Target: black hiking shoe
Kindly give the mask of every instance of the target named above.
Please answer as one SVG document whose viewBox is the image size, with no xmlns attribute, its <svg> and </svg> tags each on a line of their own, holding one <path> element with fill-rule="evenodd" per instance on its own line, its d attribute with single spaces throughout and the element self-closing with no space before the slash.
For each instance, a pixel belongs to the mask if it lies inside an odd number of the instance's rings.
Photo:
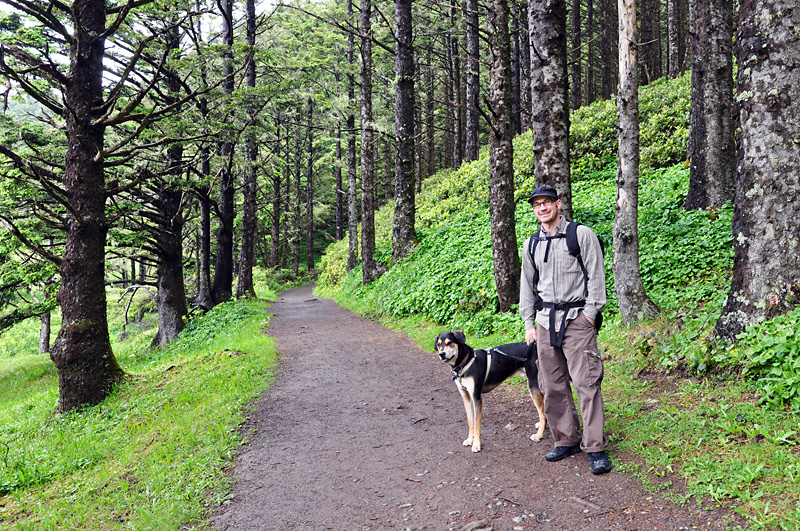
<svg viewBox="0 0 800 531">
<path fill-rule="evenodd" d="M 596 475 L 604 474 L 611 470 L 611 465 L 605 453 L 601 451 L 602 452 L 591 452 L 588 454 L 590 462 L 591 472 Z"/>
<path fill-rule="evenodd" d="M 552 450 L 545 455 L 545 460 L 552 462 L 559 461 L 565 458 L 570 456 L 581 452 L 580 444 L 573 446 L 563 446 L 557 447 Z"/>
</svg>

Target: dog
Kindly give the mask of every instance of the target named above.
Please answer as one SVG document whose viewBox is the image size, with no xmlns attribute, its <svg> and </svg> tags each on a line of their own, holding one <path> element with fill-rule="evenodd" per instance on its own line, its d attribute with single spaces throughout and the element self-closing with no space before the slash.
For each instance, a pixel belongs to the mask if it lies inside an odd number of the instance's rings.
<svg viewBox="0 0 800 531">
<path fill-rule="evenodd" d="M 481 444 L 482 394 L 489 392 L 514 374 L 525 374 L 528 381 L 528 390 L 539 415 L 538 431 L 529 437 L 535 442 L 540 442 L 543 437 L 546 424 L 546 418 L 544 410 L 544 396 L 538 385 L 538 369 L 536 363 L 538 356 L 536 352 L 535 344 L 517 343 L 506 344 L 488 349 L 474 349 L 466 344 L 466 338 L 463 331 L 447 331 L 436 336 L 434 345 L 442 362 L 450 364 L 453 375 L 453 379 L 461 395 L 466 412 L 469 429 L 468 437 L 463 442 L 463 446 L 472 446 L 472 452 L 481 452 Z"/>
</svg>

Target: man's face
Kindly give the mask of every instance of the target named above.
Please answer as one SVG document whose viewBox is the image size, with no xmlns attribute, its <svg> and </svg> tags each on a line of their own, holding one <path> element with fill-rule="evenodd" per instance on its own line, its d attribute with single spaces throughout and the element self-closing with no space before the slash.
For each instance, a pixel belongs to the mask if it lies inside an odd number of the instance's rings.
<svg viewBox="0 0 800 531">
<path fill-rule="evenodd" d="M 548 224 L 558 219 L 558 213 L 561 207 L 561 200 L 555 200 L 550 197 L 542 196 L 534 197 L 533 206 L 534 212 L 539 222 L 544 224 Z"/>
</svg>

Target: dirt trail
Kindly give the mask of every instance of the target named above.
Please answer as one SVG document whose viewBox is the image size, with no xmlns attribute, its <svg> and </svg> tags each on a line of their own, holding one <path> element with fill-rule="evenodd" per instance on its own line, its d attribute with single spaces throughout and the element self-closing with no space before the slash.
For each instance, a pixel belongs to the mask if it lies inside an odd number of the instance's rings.
<svg viewBox="0 0 800 531">
<path fill-rule="evenodd" d="M 557 463 L 546 463 L 543 455 L 553 446 L 549 433 L 540 445 L 529 440 L 537 414 L 526 395 L 500 387 L 484 399 L 483 451 L 475 454 L 461 445 L 467 430 L 464 410 L 448 369 L 429 351 L 420 350 L 408 337 L 346 311 L 329 299 L 316 298 L 308 287 L 286 291 L 273 306 L 269 334 L 276 339 L 282 357 L 274 386 L 264 395 L 246 428 L 255 431 L 239 456 L 233 474 L 236 482 L 233 500 L 211 519 L 218 530 L 421 530 L 477 529 L 512 530 L 725 530 L 730 514 L 678 506 L 642 491 L 637 481 L 615 471 L 599 477 L 591 475 L 586 455 L 579 454 Z M 612 462 L 620 457 L 610 448 Z"/>
</svg>

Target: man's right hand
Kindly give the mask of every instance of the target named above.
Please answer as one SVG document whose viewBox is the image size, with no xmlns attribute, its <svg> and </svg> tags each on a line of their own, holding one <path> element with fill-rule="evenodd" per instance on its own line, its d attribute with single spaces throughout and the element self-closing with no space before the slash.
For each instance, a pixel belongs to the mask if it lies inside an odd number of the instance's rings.
<svg viewBox="0 0 800 531">
<path fill-rule="evenodd" d="M 531 344 L 531 343 L 536 341 L 537 339 L 536 328 L 530 328 L 532 329 L 527 329 L 525 335 L 525 340 L 527 344 Z"/>
</svg>

